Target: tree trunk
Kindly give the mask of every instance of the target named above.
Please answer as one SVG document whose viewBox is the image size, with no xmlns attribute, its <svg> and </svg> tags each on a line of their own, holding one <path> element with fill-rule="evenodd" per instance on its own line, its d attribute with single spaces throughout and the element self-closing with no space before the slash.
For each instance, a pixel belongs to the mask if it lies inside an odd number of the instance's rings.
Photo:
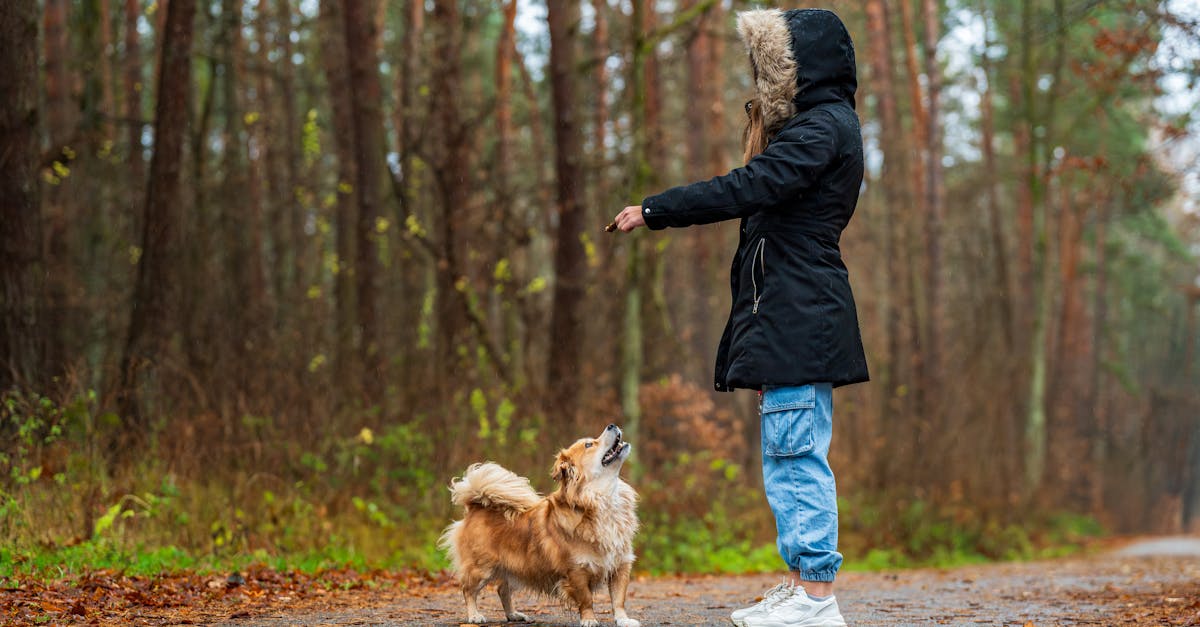
<svg viewBox="0 0 1200 627">
<path fill-rule="evenodd" d="M 991 292 L 992 301 L 999 312 L 1001 327 L 1006 346 L 1012 346 L 1016 334 L 1014 317 L 1012 312 L 1014 293 L 1009 267 L 1008 246 L 1003 225 L 1003 217 L 998 188 L 1000 184 L 997 165 L 995 143 L 994 98 L 996 75 L 992 70 L 992 61 L 989 53 L 992 42 L 990 22 L 992 18 L 984 9 L 985 31 L 985 41 L 980 63 L 986 84 L 981 94 L 981 116 L 980 120 L 981 148 L 984 163 L 985 199 L 988 217 L 988 225 L 992 241 L 992 264 L 996 273 L 996 283 Z"/>
<path fill-rule="evenodd" d="M 236 383 L 245 398 L 263 395 L 263 354 L 267 350 L 271 317 L 267 286 L 260 147 L 265 140 L 257 123 L 247 132 L 244 122 L 246 109 L 241 94 L 246 87 L 243 60 L 246 53 L 243 34 L 243 0 L 223 0 L 222 9 L 226 57 L 223 70 L 223 91 L 225 102 L 224 200 L 221 208 L 225 239 L 230 250 L 227 271 L 234 281 L 241 306 L 231 316 L 235 329 L 234 372 L 240 373 Z"/>
<path fill-rule="evenodd" d="M 690 179 L 698 179 L 706 174 L 708 153 L 708 146 L 716 135 L 706 128 L 706 123 L 709 117 L 707 109 L 711 106 L 711 90 L 707 82 L 712 60 L 709 51 L 711 39 L 707 31 L 707 12 L 696 21 L 695 29 L 688 38 L 686 44 L 686 58 L 687 80 L 685 86 L 686 109 L 685 116 L 689 129 L 704 129 L 704 132 L 689 132 L 686 136 L 685 153 L 686 177 Z M 690 0 L 684 7 L 689 8 L 696 4 L 697 0 Z"/>
<path fill-rule="evenodd" d="M 356 278 L 358 322 L 361 331 L 360 358 L 363 368 L 363 382 L 364 396 L 368 403 L 380 403 L 386 376 L 378 320 L 378 296 L 379 240 L 385 233 L 376 227 L 381 216 L 381 181 L 385 173 L 383 135 L 382 91 L 379 73 L 378 31 L 373 20 L 372 3 L 359 0 L 344 0 L 342 4 L 347 58 L 349 65 L 349 91 L 356 159 L 356 187 L 358 199 Z"/>
<path fill-rule="evenodd" d="M 348 61 L 342 10 L 342 0 L 322 0 L 320 11 L 321 29 L 321 52 L 332 112 L 332 124 L 338 168 L 338 183 L 336 187 L 335 230 L 336 234 L 336 261 L 333 269 L 336 301 L 335 326 L 336 347 L 335 360 L 335 384 L 341 396 L 357 387 L 360 382 L 356 332 L 357 311 L 353 268 L 356 262 L 355 227 L 357 220 L 357 177 L 354 156 L 354 134 L 347 74 Z"/>
<path fill-rule="evenodd" d="M 274 64 L 271 59 L 274 41 L 270 31 L 271 13 L 269 0 L 258 0 L 255 6 L 254 32 L 257 45 L 254 57 L 256 82 L 254 86 L 256 105 L 250 131 L 256 147 L 252 168 L 256 170 L 258 190 L 261 195 L 260 205 L 266 222 L 274 227 L 268 231 L 272 237 L 271 246 L 273 265 L 269 273 L 276 302 L 287 303 L 294 300 L 294 278 L 297 272 L 296 248 L 298 244 L 291 235 L 289 209 L 292 204 L 289 197 L 284 148 L 279 140 L 282 116 L 278 101 L 280 90 L 275 82 Z"/>
<path fill-rule="evenodd" d="M 1034 263 L 1040 266 L 1040 280 L 1031 309 L 1035 314 L 1032 327 L 1028 418 L 1027 423 L 1026 480 L 1030 496 L 1046 485 L 1048 431 L 1047 426 L 1046 406 L 1050 355 L 1048 348 L 1054 290 L 1054 272 L 1050 259 L 1048 228 L 1051 205 L 1043 185 L 1049 186 L 1049 160 L 1053 157 L 1047 149 L 1055 140 L 1052 129 L 1057 104 L 1062 88 L 1061 74 L 1064 66 L 1067 35 L 1064 0 L 1054 0 L 1055 18 L 1055 56 L 1053 60 L 1051 88 L 1047 94 L 1045 113 L 1037 117 L 1033 97 L 1039 77 L 1029 74 L 1023 76 L 1027 127 L 1025 131 L 1029 138 L 1026 173 L 1034 212 L 1032 242 Z M 1026 0 L 1022 6 L 1022 42 L 1032 46 L 1033 32 L 1039 27 L 1033 20 L 1033 0 Z M 1024 59 L 1026 71 L 1034 67 L 1032 48 Z M 1043 167 L 1040 157 L 1048 160 Z M 1041 125 L 1041 134 L 1034 132 Z"/>
<path fill-rule="evenodd" d="M 114 126 L 113 122 L 116 115 L 115 100 L 113 89 L 113 33 L 111 0 L 98 0 L 99 24 L 99 79 L 101 91 L 101 131 L 103 139 L 110 141 L 115 139 Z"/>
<path fill-rule="evenodd" d="M 714 3 L 703 15 L 697 27 L 702 36 L 707 39 L 708 73 L 704 82 L 707 88 L 705 111 L 707 115 L 704 128 L 711 137 L 719 139 L 708 141 L 707 155 L 702 176 L 715 176 L 723 174 L 729 170 L 730 160 L 727 148 L 726 110 L 724 105 L 725 77 L 723 62 L 725 55 L 725 37 L 726 19 L 724 9 L 721 3 Z M 720 242 L 719 233 L 715 231 L 711 234 L 719 237 L 709 237 L 709 244 Z M 722 253 L 718 262 L 723 266 L 726 260 Z"/>
<path fill-rule="evenodd" d="M 1084 297 L 1079 271 L 1083 232 L 1083 216 L 1072 196 L 1070 183 L 1065 176 L 1060 189 L 1058 270 L 1061 299 L 1058 312 L 1057 345 L 1051 400 L 1055 446 L 1050 450 L 1056 459 L 1054 480 L 1066 497 L 1056 501 L 1078 511 L 1086 508 L 1090 494 L 1089 433 L 1092 420 L 1085 402 L 1085 391 L 1090 380 L 1085 365 L 1089 363 L 1086 353 L 1087 322 L 1084 312 Z"/>
<path fill-rule="evenodd" d="M 644 119 L 642 132 L 646 135 L 645 152 L 650 167 L 646 183 L 648 187 L 656 187 L 666 164 L 664 126 L 662 119 L 663 101 L 661 87 L 660 66 L 657 51 L 657 39 L 654 35 L 658 25 L 657 2 L 637 0 L 642 3 L 639 13 L 639 31 L 645 39 L 642 52 L 643 110 Z"/>
<path fill-rule="evenodd" d="M 543 124 L 543 119 L 539 101 L 536 90 L 536 85 L 528 67 L 518 51 L 514 56 L 522 82 L 522 92 L 529 110 L 529 123 L 532 142 L 532 152 L 539 157 L 545 157 L 549 152 L 548 142 Z M 533 167 L 535 171 L 534 177 L 536 185 L 538 201 L 543 206 L 547 206 L 550 201 L 550 183 L 546 168 L 542 165 L 545 159 L 538 157 L 537 162 Z M 549 219 L 543 219 L 541 224 L 550 225 Z"/>
<path fill-rule="evenodd" d="M 69 30 L 68 24 L 71 6 L 70 0 L 46 0 L 43 19 L 45 67 L 44 74 L 46 109 L 46 120 L 51 150 L 57 150 L 71 141 L 70 137 L 74 132 L 75 117 L 72 111 L 72 79 L 67 65 L 70 53 Z"/>
<path fill-rule="evenodd" d="M 927 251 L 925 296 L 926 302 L 926 379 L 922 384 L 930 393 L 928 397 L 932 402 L 927 409 L 937 432 L 944 431 L 944 396 L 942 369 L 941 336 L 948 331 L 944 326 L 942 283 L 942 230 L 944 193 L 942 171 L 943 150 L 940 119 L 941 69 L 936 56 L 940 35 L 940 12 L 938 0 L 922 0 L 924 23 L 924 61 L 927 86 L 927 113 L 925 123 L 925 195 Z"/>
<path fill-rule="evenodd" d="M 72 188 L 78 179 L 70 179 L 69 173 L 59 176 L 57 170 L 46 190 L 44 201 L 45 265 L 43 322 L 47 331 L 45 338 L 45 363 L 49 377 L 63 375 L 71 357 L 68 338 L 78 328 L 72 321 L 70 297 L 74 271 L 69 259 L 68 230 L 72 220 Z M 74 87 L 76 74 L 71 71 L 70 24 L 72 4 L 67 0 L 47 0 L 43 17 L 44 43 L 44 68 L 46 134 L 49 140 L 49 152 L 55 162 L 69 170 L 72 161 L 82 148 L 78 136 L 78 104 Z"/>
<path fill-rule="evenodd" d="M 1090 369 L 1089 394 L 1090 406 L 1094 421 L 1090 444 L 1090 457 L 1094 471 L 1090 501 L 1090 510 L 1099 515 L 1105 508 L 1106 471 L 1108 467 L 1109 404 L 1104 385 L 1105 362 L 1108 328 L 1108 282 L 1107 231 L 1110 218 L 1109 198 L 1102 197 L 1096 206 L 1098 212 L 1095 223 L 1095 245 L 1094 258 L 1095 268 L 1092 311 L 1093 323 L 1092 351 Z M 1193 300 L 1189 315 L 1194 315 L 1195 304 Z"/>
<path fill-rule="evenodd" d="M 407 228 L 409 218 L 420 224 L 427 224 L 428 212 L 418 211 L 418 207 L 430 203 L 418 203 L 418 195 L 423 191 L 415 163 L 417 132 L 420 123 L 419 108 L 414 103 L 417 85 L 421 84 L 422 50 L 421 43 L 425 17 L 425 3 L 421 0 L 405 0 L 402 4 L 404 19 L 404 32 L 400 42 L 401 62 L 396 72 L 393 122 L 398 156 L 399 174 L 393 181 L 396 204 L 397 225 Z M 423 320 L 422 299 L 412 298 L 406 306 L 389 308 L 394 312 L 390 326 L 394 329 L 398 351 L 392 360 L 398 367 L 392 374 L 392 378 L 413 382 L 412 386 L 401 386 L 400 390 L 405 396 L 399 402 L 411 405 L 419 399 L 419 390 L 429 385 L 433 370 L 424 366 L 425 357 L 418 355 L 424 346 L 424 329 L 428 329 L 428 322 Z M 422 294 L 429 290 L 429 264 L 403 263 L 400 270 L 401 294 Z"/>
<path fill-rule="evenodd" d="M 47 330 L 41 320 L 42 278 L 41 222 L 37 173 L 38 149 L 38 9 L 36 0 L 9 0 L 0 4 L 0 37 L 5 43 L 5 53 L 0 56 L 0 120 L 0 224 L 4 225 L 0 230 L 0 395 L 17 386 L 28 386 L 36 390 L 42 385 L 44 336 Z"/>
<path fill-rule="evenodd" d="M 931 327 L 925 322 L 929 314 L 921 292 L 922 260 L 928 261 L 927 256 L 916 252 L 923 233 L 914 217 L 904 216 L 900 230 L 904 234 L 900 243 L 910 250 L 905 254 L 908 304 L 908 354 L 911 358 L 912 379 L 912 409 L 915 416 L 923 419 L 928 413 L 928 400 L 933 391 L 927 388 L 929 360 L 924 349 L 927 339 L 925 335 Z M 926 183 L 924 148 L 928 143 L 927 112 L 921 88 L 915 27 L 911 0 L 901 0 L 901 17 L 904 46 L 903 46 L 912 119 L 911 133 L 907 140 L 910 172 L 904 189 L 909 205 L 916 209 L 926 209 L 921 205 L 927 198 L 924 192 Z M 928 428 L 925 422 L 918 420 L 911 430 L 913 450 L 919 450 Z M 918 465 L 909 471 L 924 472 Z"/>
<path fill-rule="evenodd" d="M 575 74 L 574 46 L 579 24 L 579 5 L 575 0 L 548 0 L 548 14 L 551 43 L 550 65 L 555 125 L 555 165 L 557 177 L 557 201 L 559 216 L 554 263 L 555 281 L 550 329 L 550 347 L 548 376 L 550 400 L 550 415 L 561 416 L 568 425 L 574 425 L 570 409 L 578 405 L 574 398 L 580 393 L 579 363 L 583 333 L 582 324 L 582 309 L 584 305 L 586 270 L 584 249 L 580 237 L 583 231 L 582 180 L 580 161 L 582 154 L 582 135 L 579 123 L 579 109 L 575 95 L 579 89 Z"/>
<path fill-rule="evenodd" d="M 912 180 L 914 198 L 921 198 L 921 192 L 927 182 L 922 146 L 927 144 L 928 133 L 927 129 L 928 121 L 926 107 L 920 84 L 921 73 L 919 67 L 915 28 L 912 5 L 912 0 L 901 0 L 901 13 L 904 41 L 905 61 L 908 72 L 908 81 L 913 120 L 912 136 L 916 141 L 911 143 L 914 170 Z"/>
<path fill-rule="evenodd" d="M 681 9 L 686 12 L 700 10 L 686 44 L 686 117 L 688 129 L 703 129 L 686 133 L 686 160 L 685 177 L 689 180 L 701 180 L 726 173 L 730 166 L 723 94 L 724 89 L 723 56 L 725 22 L 723 10 L 719 3 L 706 3 L 701 0 L 690 0 Z M 714 311 L 722 308 L 722 302 L 713 296 L 715 290 L 705 290 L 690 298 L 678 299 L 674 319 L 680 321 L 682 327 L 676 333 L 685 352 L 678 356 L 675 367 L 686 374 L 686 379 L 704 381 L 711 375 L 708 355 L 712 348 L 715 333 L 721 333 Z M 687 230 L 673 237 L 684 250 L 675 253 L 694 261 L 686 264 L 672 264 L 668 271 L 674 275 L 669 280 L 675 285 L 701 285 L 707 283 L 706 277 L 718 276 L 726 271 L 727 255 L 725 236 L 731 225 L 725 224 Z"/>
<path fill-rule="evenodd" d="M 503 7 L 503 20 L 496 48 L 495 85 L 495 115 L 497 140 L 495 159 L 496 179 L 494 183 L 499 211 L 504 212 L 512 200 L 512 181 L 513 167 L 512 160 L 513 126 L 511 101 L 512 85 L 512 62 L 515 50 L 515 21 L 517 5 L 516 0 L 508 0 Z"/>
<path fill-rule="evenodd" d="M 297 196 L 298 179 L 297 175 L 300 165 L 298 120 L 296 102 L 295 71 L 291 38 L 293 26 L 291 0 L 276 0 L 275 7 L 276 27 L 275 38 L 280 56 L 279 68 L 280 96 L 282 122 L 275 135 L 277 139 L 282 132 L 281 168 L 282 179 L 276 187 L 276 203 L 282 213 L 291 251 L 291 280 L 287 302 L 302 302 L 308 280 L 308 264 L 309 260 L 307 240 L 304 230 L 305 214 Z"/>
<path fill-rule="evenodd" d="M 602 173 L 607 161 L 607 135 L 606 130 L 609 119 L 609 106 L 608 97 L 609 81 L 607 63 L 610 52 L 608 20 L 609 7 L 606 0 L 592 0 L 595 23 L 593 31 L 593 43 L 592 47 L 598 61 L 595 68 L 595 79 L 593 84 L 596 89 L 593 118 L 592 151 L 595 163 L 594 169 Z M 604 183 L 606 178 L 598 175 L 595 182 L 595 196 L 597 205 L 607 200 L 607 196 Z"/>
<path fill-rule="evenodd" d="M 414 98 L 420 66 L 421 39 L 424 29 L 425 8 L 423 0 L 406 0 L 407 18 L 403 44 L 404 69 L 400 74 L 399 99 L 400 105 L 396 111 L 394 123 L 398 133 L 397 143 L 400 160 L 400 167 L 403 184 L 401 198 L 402 208 L 406 215 L 414 215 L 413 200 L 417 184 L 413 161 L 415 156 L 416 130 L 416 113 Z"/>
<path fill-rule="evenodd" d="M 881 127 L 881 144 L 884 156 L 879 182 L 882 187 L 883 211 L 883 259 L 897 259 L 899 245 L 905 242 L 901 229 L 905 214 L 905 182 L 908 178 L 906 152 L 897 101 L 891 38 L 886 0 L 869 0 L 865 8 L 867 18 L 870 83 L 877 102 L 876 115 Z M 882 266 L 881 312 L 884 318 L 884 334 L 886 338 L 886 351 L 880 374 L 881 403 L 877 422 L 880 433 L 889 441 L 901 441 L 900 431 L 913 428 L 905 419 L 910 415 L 902 410 L 906 396 L 895 391 L 912 384 L 907 367 L 904 316 L 904 299 L 907 263 L 889 263 Z M 876 455 L 879 465 L 875 477 L 881 482 L 874 487 L 883 488 L 889 478 L 901 472 L 902 456 Z"/>
<path fill-rule="evenodd" d="M 244 401 L 251 396 L 245 375 L 250 365 L 235 357 L 242 349 L 239 344 L 245 340 L 239 319 L 241 311 L 226 318 L 218 308 L 208 307 L 205 290 L 185 289 L 189 286 L 219 284 L 219 277 L 226 276 L 219 264 L 221 254 L 226 249 L 222 219 L 229 208 L 220 196 L 217 202 L 208 201 L 220 163 L 209 177 L 210 161 L 214 146 L 208 140 L 220 86 L 219 76 L 221 61 L 212 54 L 202 63 L 194 63 L 194 96 L 189 105 L 190 130 L 184 144 L 190 149 L 183 162 L 192 170 L 184 175 L 189 182 L 191 211 L 181 217 L 179 241 L 182 249 L 176 260 L 178 271 L 179 299 L 175 305 L 179 314 L 175 322 L 182 338 L 219 338 L 209 342 L 182 341 L 177 371 L 185 373 L 213 391 L 211 398 L 221 407 L 217 411 L 223 426 L 221 436 L 227 442 L 239 441 L 241 416 L 248 412 Z M 214 5 L 208 5 L 202 10 L 198 9 L 194 29 L 203 39 L 219 21 Z M 213 291 L 224 296 L 234 296 L 233 290 L 218 289 Z M 219 24 L 215 29 L 218 37 L 223 35 Z"/>
<path fill-rule="evenodd" d="M 641 426 L 640 385 L 644 354 L 642 327 L 643 261 L 640 244 L 640 234 L 635 232 L 625 243 L 627 249 L 625 310 L 621 354 L 621 404 L 626 423 L 626 428 L 631 440 L 636 440 Z M 653 177 L 647 128 L 647 54 L 652 55 L 653 47 L 643 27 L 647 20 L 645 13 L 654 9 L 647 0 L 633 0 L 631 20 L 632 54 L 628 76 L 631 98 L 631 127 L 633 138 L 631 203 L 640 203 Z"/>
<path fill-rule="evenodd" d="M 81 143 L 93 151 L 112 137 L 112 72 L 109 56 L 111 41 L 109 18 L 109 0 L 86 0 L 79 5 L 79 18 L 76 22 L 80 49 L 83 54 L 76 56 L 75 60 L 81 76 L 82 92 L 80 100 L 82 113 L 80 133 Z"/>
<path fill-rule="evenodd" d="M 456 0 L 436 0 L 432 17 L 436 30 L 437 44 L 434 55 L 439 64 L 433 69 L 432 94 L 434 126 L 438 134 L 434 173 L 437 180 L 441 214 L 438 224 L 438 251 L 436 287 L 436 305 L 438 336 L 438 377 L 442 382 L 451 376 L 460 360 L 459 353 L 467 349 L 467 320 L 461 304 L 461 289 L 466 289 L 459 258 L 460 242 L 465 240 L 466 234 L 462 232 L 469 198 L 467 187 L 470 181 L 470 160 L 466 142 L 466 131 L 460 108 L 463 102 L 461 82 L 462 68 L 462 25 Z"/>
<path fill-rule="evenodd" d="M 527 247 L 515 244 L 513 234 L 521 233 L 524 220 L 523 212 L 515 206 L 514 177 L 513 69 L 513 60 L 516 54 L 515 37 L 516 0 L 510 0 L 503 4 L 501 30 L 495 47 L 495 106 L 496 146 L 492 162 L 494 199 L 490 204 L 487 221 L 483 224 L 484 232 L 491 241 L 488 252 L 491 259 L 508 261 L 510 268 L 524 269 L 523 254 Z M 509 357 L 513 374 L 520 380 L 525 380 L 523 351 L 512 349 L 520 334 L 519 315 L 511 294 L 506 294 L 502 288 L 503 279 L 495 280 L 496 288 L 487 292 L 489 327 L 504 330 L 501 344 Z"/>
<path fill-rule="evenodd" d="M 710 13 L 716 9 L 711 8 L 700 15 L 686 41 L 685 120 L 690 131 L 686 133 L 684 175 L 689 180 L 703 180 L 720 173 L 709 173 L 710 146 L 722 143 L 723 137 L 715 130 L 708 127 L 714 103 L 719 102 L 709 81 L 714 68 L 719 67 L 719 60 L 714 60 L 710 51 L 713 40 L 708 31 Z M 714 317 L 705 298 L 698 293 L 695 297 L 680 299 L 677 305 L 677 319 L 681 323 L 677 335 L 681 340 L 683 352 L 676 356 L 675 366 L 689 381 L 704 380 L 709 360 L 699 358 L 709 352 L 711 339 L 706 331 L 707 323 Z M 684 231 L 674 238 L 683 249 L 674 253 L 683 258 L 691 259 L 690 263 L 672 264 L 670 281 L 677 285 L 704 285 L 711 269 L 711 236 L 719 232 L 719 228 L 697 228 Z M 697 0 L 689 0 L 682 8 L 689 11 L 697 4 Z"/>
<path fill-rule="evenodd" d="M 178 249 L 183 196 L 181 179 L 184 142 L 189 124 L 188 107 L 191 95 L 191 51 L 196 0 L 171 0 L 167 8 L 155 120 L 155 143 L 145 204 L 142 244 L 127 341 L 120 368 L 121 380 L 118 403 L 119 413 L 125 422 L 122 435 L 126 443 L 117 454 L 130 453 L 146 440 L 151 422 L 143 406 L 150 393 L 141 386 L 160 373 L 174 325 L 179 288 Z"/>
<path fill-rule="evenodd" d="M 127 125 L 129 174 L 129 206 L 133 207 L 141 197 L 141 191 L 145 180 L 142 135 L 142 72 L 137 25 L 140 14 L 140 0 L 125 0 L 124 11 L 124 70 L 123 74 L 125 99 L 124 110 Z"/>
</svg>

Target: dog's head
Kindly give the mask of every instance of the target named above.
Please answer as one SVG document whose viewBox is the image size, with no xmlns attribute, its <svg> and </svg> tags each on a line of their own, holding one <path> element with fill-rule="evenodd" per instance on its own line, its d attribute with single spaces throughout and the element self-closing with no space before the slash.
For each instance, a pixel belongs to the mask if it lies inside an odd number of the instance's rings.
<svg viewBox="0 0 1200 627">
<path fill-rule="evenodd" d="M 622 440 L 622 430 L 611 423 L 598 437 L 580 439 L 569 447 L 560 451 L 557 456 L 550 475 L 565 488 L 573 484 L 587 483 L 607 477 L 617 477 L 621 466 L 631 453 L 632 445 Z"/>
</svg>

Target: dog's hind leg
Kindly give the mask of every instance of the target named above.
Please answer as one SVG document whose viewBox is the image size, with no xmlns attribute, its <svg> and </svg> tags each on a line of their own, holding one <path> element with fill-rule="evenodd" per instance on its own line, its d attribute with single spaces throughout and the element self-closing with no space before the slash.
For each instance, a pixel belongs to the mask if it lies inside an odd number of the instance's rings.
<svg viewBox="0 0 1200 627">
<path fill-rule="evenodd" d="M 464 572 L 460 575 L 462 590 L 466 604 L 467 614 L 467 623 L 476 624 L 482 624 L 487 622 L 486 619 L 479 610 L 477 601 L 479 593 L 486 584 L 488 580 L 486 577 L 482 577 L 477 571 L 472 570 Z"/>
<path fill-rule="evenodd" d="M 618 627 L 640 627 L 640 622 L 627 616 L 624 606 L 627 588 L 630 579 L 631 563 L 627 562 L 619 566 L 609 581 L 609 590 L 613 605 L 615 622 Z"/>
<path fill-rule="evenodd" d="M 591 580 L 589 574 L 584 569 L 576 569 L 568 574 L 567 578 L 562 587 L 564 594 L 574 602 L 580 611 L 581 618 L 580 623 L 581 627 L 600 627 L 599 621 L 595 619 L 591 586 Z"/>
<path fill-rule="evenodd" d="M 498 592 L 507 620 L 514 622 L 528 622 L 531 620 L 524 614 L 513 610 L 512 601 L 512 587 L 510 581 L 507 577 L 502 577 L 498 586 Z"/>
</svg>

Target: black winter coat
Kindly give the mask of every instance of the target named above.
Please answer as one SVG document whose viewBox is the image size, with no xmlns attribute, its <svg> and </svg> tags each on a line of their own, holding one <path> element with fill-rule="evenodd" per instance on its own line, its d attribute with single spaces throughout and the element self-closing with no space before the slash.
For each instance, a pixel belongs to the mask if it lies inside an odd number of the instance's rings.
<svg viewBox="0 0 1200 627">
<path fill-rule="evenodd" d="M 753 158 L 746 166 L 707 181 L 671 189 L 642 201 L 643 215 L 648 228 L 680 227 L 741 217 L 739 244 L 731 268 L 732 308 L 717 353 L 714 387 L 719 391 L 828 382 L 838 386 L 868 380 L 868 372 L 851 287 L 839 247 L 840 236 L 854 212 L 864 172 L 861 130 L 854 108 L 855 70 L 852 41 L 839 19 L 827 10 L 750 11 L 765 19 L 738 21 L 754 66 L 759 97 L 771 97 L 770 68 L 778 68 L 779 48 L 760 43 L 746 27 L 776 29 L 775 17 L 782 18 L 790 39 L 790 51 L 795 62 L 794 115 L 784 120 L 763 153 Z"/>
</svg>

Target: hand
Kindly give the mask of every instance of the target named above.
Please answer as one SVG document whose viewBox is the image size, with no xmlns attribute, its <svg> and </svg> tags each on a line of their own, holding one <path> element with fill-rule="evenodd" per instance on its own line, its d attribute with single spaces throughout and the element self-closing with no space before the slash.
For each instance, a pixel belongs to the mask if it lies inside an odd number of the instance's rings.
<svg viewBox="0 0 1200 627">
<path fill-rule="evenodd" d="M 642 207 L 639 205 L 625 207 L 613 220 L 619 230 L 623 232 L 629 232 L 638 227 L 645 226 L 645 222 L 642 213 Z"/>
</svg>

